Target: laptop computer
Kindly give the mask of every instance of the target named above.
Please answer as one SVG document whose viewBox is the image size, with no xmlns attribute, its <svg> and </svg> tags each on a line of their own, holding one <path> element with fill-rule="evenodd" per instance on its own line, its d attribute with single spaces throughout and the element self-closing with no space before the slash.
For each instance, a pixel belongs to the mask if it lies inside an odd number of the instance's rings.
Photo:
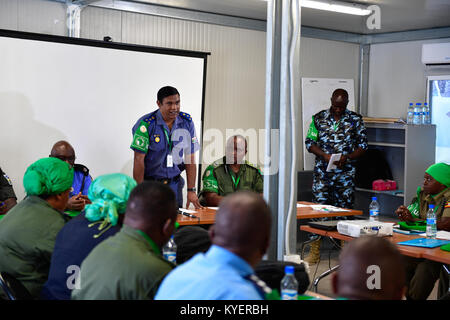
<svg viewBox="0 0 450 320">
<path fill-rule="evenodd" d="M 314 228 L 330 231 L 337 230 L 337 223 L 340 221 L 338 220 L 329 220 L 325 221 L 311 221 L 307 223 L 310 226 Z"/>
</svg>

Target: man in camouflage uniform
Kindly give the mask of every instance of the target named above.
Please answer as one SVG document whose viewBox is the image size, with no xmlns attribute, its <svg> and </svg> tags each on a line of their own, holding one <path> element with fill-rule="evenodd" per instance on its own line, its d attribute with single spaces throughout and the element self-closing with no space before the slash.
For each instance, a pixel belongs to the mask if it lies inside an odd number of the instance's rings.
<svg viewBox="0 0 450 320">
<path fill-rule="evenodd" d="M 437 230 L 450 231 L 450 165 L 443 163 L 432 164 L 425 172 L 423 186 L 417 188 L 417 195 L 408 207 L 402 205 L 395 212 L 401 221 L 411 222 L 426 221 L 428 209 L 430 205 L 434 205 L 434 211 L 436 215 L 436 224 Z M 435 282 L 439 279 L 438 293 L 437 298 L 441 298 L 448 292 L 449 284 L 449 278 L 447 272 L 442 268 L 443 264 L 438 262 L 426 259 L 409 257 L 405 256 L 406 278 L 406 282 L 408 289 L 405 295 L 408 300 L 426 300 L 429 296 L 435 286 Z"/>
<path fill-rule="evenodd" d="M 3 172 L 1 168 L 0 169 L 0 219 L 14 206 L 17 204 L 17 199 L 15 193 L 13 189 L 12 183 L 9 177 Z"/>
<path fill-rule="evenodd" d="M 203 187 L 200 199 L 201 202 L 208 206 L 218 206 L 223 197 L 234 192 L 243 190 L 252 191 L 259 193 L 263 193 L 263 179 L 262 174 L 259 168 L 244 160 L 247 150 L 247 142 L 243 136 L 238 135 L 228 138 L 226 149 L 226 156 L 217 160 L 207 167 L 203 176 Z"/>
<path fill-rule="evenodd" d="M 361 115 L 346 109 L 348 102 L 348 94 L 346 90 L 342 89 L 337 89 L 332 93 L 330 109 L 323 110 L 313 116 L 312 120 L 305 143 L 308 151 L 316 155 L 312 189 L 314 202 L 331 205 L 344 208 L 353 208 L 355 181 L 354 183 L 355 171 L 355 165 L 356 159 L 362 155 L 368 147 L 366 131 Z M 327 172 L 326 170 L 332 154 L 340 154 L 341 154 L 339 161 L 335 161 L 337 168 Z M 315 253 L 314 257 L 318 255 L 318 248 Z M 310 262 L 315 262 L 313 258 Z"/>
</svg>

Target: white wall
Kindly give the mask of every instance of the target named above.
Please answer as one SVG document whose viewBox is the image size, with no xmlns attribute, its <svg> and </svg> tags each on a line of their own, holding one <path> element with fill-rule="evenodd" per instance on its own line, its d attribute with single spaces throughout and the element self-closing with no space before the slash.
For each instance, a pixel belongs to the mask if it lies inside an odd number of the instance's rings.
<svg viewBox="0 0 450 320">
<path fill-rule="evenodd" d="M 446 42 L 450 42 L 450 39 L 436 39 L 438 40 L 416 41 L 389 43 L 372 45 L 370 51 L 369 80 L 368 116 L 375 117 L 406 117 L 406 112 L 409 102 L 424 102 L 426 98 L 426 68 L 421 61 L 422 44 L 427 43 Z"/>
<path fill-rule="evenodd" d="M 225 129 L 248 129 L 253 128 L 257 130 L 264 128 L 265 86 L 265 68 L 266 36 L 265 32 L 209 24 L 92 7 L 86 7 L 81 13 L 81 37 L 101 40 L 105 36 L 111 36 L 115 42 L 120 42 L 198 51 L 212 52 L 208 59 L 204 122 L 204 130 L 214 128 L 218 129 L 225 135 Z M 348 78 L 353 78 L 358 83 L 359 46 L 355 44 L 301 37 L 301 77 Z M 0 28 L 60 35 L 67 35 L 64 22 L 65 18 L 65 6 L 61 3 L 39 0 L 0 0 Z M 149 110 L 155 109 L 154 101 L 149 101 Z M 300 148 L 303 137 L 298 138 L 298 148 Z M 355 84 L 355 96 L 358 97 L 358 88 Z"/>
</svg>

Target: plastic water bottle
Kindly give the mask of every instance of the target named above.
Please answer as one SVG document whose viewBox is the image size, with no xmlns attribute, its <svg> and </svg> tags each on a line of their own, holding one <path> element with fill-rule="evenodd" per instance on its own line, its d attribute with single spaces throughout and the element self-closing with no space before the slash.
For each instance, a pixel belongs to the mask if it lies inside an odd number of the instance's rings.
<svg viewBox="0 0 450 320">
<path fill-rule="evenodd" d="M 430 204 L 429 207 L 429 209 L 427 213 L 426 222 L 427 222 L 426 227 L 426 237 L 429 239 L 435 239 L 436 237 L 437 230 L 436 221 L 436 215 L 434 211 L 434 205 Z"/>
<path fill-rule="evenodd" d="M 409 106 L 407 112 L 407 124 L 413 124 L 414 112 L 414 107 L 413 103 L 409 103 Z"/>
<path fill-rule="evenodd" d="M 423 119 L 424 119 L 423 123 L 426 124 L 431 124 L 430 109 L 428 105 L 428 103 L 424 103 L 423 109 L 424 115 Z"/>
<path fill-rule="evenodd" d="M 298 288 L 298 282 L 295 277 L 294 274 L 294 267 L 292 266 L 286 266 L 285 269 L 285 276 L 282 278 L 281 283 L 281 296 L 282 300 L 297 300 Z"/>
<path fill-rule="evenodd" d="M 176 264 L 176 260 L 177 246 L 174 240 L 173 234 L 169 241 L 164 245 L 163 250 L 163 256 L 166 260 L 175 264 Z"/>
<path fill-rule="evenodd" d="M 372 197 L 372 201 L 369 206 L 369 209 L 370 221 L 379 221 L 379 212 L 380 208 L 379 205 L 377 201 L 377 197 Z"/>
<path fill-rule="evenodd" d="M 414 110 L 413 120 L 413 124 L 418 125 L 422 124 L 422 119 L 421 115 L 422 111 L 421 103 L 416 103 Z"/>
</svg>

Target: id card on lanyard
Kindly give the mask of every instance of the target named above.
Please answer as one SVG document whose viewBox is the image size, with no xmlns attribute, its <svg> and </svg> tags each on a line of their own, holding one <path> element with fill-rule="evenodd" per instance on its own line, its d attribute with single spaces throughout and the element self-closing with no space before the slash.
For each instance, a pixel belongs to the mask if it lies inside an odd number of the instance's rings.
<svg viewBox="0 0 450 320">
<path fill-rule="evenodd" d="M 169 148 L 170 153 L 167 155 L 166 164 L 168 168 L 174 167 L 173 166 L 172 147 L 172 142 L 170 137 L 166 129 L 164 128 L 163 128 Z"/>
</svg>

